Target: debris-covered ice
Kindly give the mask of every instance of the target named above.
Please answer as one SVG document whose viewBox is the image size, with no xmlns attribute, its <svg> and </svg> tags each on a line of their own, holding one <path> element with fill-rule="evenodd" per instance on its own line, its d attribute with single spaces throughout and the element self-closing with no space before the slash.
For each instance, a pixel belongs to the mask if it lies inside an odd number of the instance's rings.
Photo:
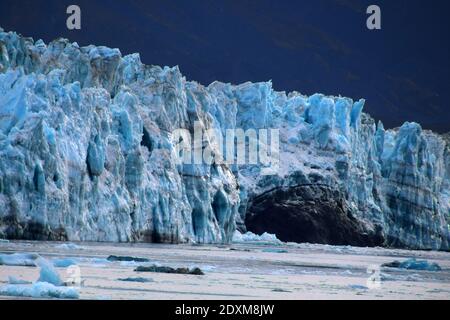
<svg viewBox="0 0 450 320">
<path fill-rule="evenodd" d="M 140 272 L 151 272 L 162 273 L 179 274 L 200 275 L 204 275 L 203 271 L 200 268 L 196 267 L 191 269 L 187 268 L 174 268 L 166 266 L 161 266 L 153 265 L 151 266 L 139 266 L 133 271 Z"/>
<path fill-rule="evenodd" d="M 411 258 L 402 262 L 398 261 L 394 261 L 392 262 L 383 264 L 383 267 L 397 268 L 401 269 L 414 270 L 435 271 L 440 271 L 442 270 L 440 266 L 436 263 L 431 263 L 425 260 L 416 260 L 415 258 Z"/>
<path fill-rule="evenodd" d="M 271 248 L 265 248 L 267 249 L 263 249 L 262 252 L 271 253 L 288 253 L 288 250 L 283 249 Z"/>
</svg>

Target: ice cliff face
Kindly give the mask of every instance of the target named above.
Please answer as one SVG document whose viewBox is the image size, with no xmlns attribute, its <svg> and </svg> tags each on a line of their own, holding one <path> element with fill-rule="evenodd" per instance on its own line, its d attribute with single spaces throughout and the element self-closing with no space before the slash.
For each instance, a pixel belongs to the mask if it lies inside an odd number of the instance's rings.
<svg viewBox="0 0 450 320">
<path fill-rule="evenodd" d="M 308 97 L 295 92 L 288 95 L 273 90 L 270 83 L 247 83 L 237 86 L 216 82 L 207 87 L 186 80 L 177 69 L 143 65 L 137 54 L 122 57 L 120 50 L 94 46 L 82 47 L 59 38 L 48 45 L 13 33 L 0 32 L 0 236 L 12 239 L 181 242 L 229 242 L 235 229 L 276 233 L 281 240 L 441 249 L 449 249 L 450 191 L 450 148 L 444 137 L 421 129 L 417 123 L 407 123 L 397 130 L 386 130 L 362 112 L 364 102 L 341 97 L 329 97 L 318 94 Z M 196 121 L 205 129 L 213 128 L 222 132 L 232 128 L 251 129 L 276 128 L 280 130 L 280 168 L 276 175 L 262 175 L 259 165 L 179 165 L 174 154 L 173 130 L 183 128 L 192 132 Z M 202 145 L 217 151 L 211 141 L 205 138 Z"/>
<path fill-rule="evenodd" d="M 171 132 L 177 128 L 190 128 L 194 119 L 202 119 L 207 126 L 210 116 L 201 104 L 195 104 L 195 90 L 205 90 L 197 85 L 186 82 L 177 69 L 144 66 L 137 55 L 122 57 L 119 51 L 102 47 L 80 48 L 61 39 L 46 46 L 43 42 L 20 37 L 13 33 L 0 33 L 1 66 L 0 83 L 0 233 L 8 238 L 85 240 L 102 241 L 226 242 L 230 240 L 239 203 L 236 180 L 227 167 L 205 167 L 203 171 L 185 173 L 176 165 L 172 152 Z"/>
</svg>

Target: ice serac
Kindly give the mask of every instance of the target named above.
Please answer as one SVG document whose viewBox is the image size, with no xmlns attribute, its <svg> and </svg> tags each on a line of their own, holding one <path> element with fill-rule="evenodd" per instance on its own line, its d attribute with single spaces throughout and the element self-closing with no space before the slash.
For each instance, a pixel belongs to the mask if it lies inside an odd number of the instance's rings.
<svg viewBox="0 0 450 320">
<path fill-rule="evenodd" d="M 274 91 L 270 82 L 235 85 L 215 82 L 206 87 L 185 79 L 177 68 L 144 65 L 137 54 L 122 56 L 119 50 L 93 46 L 81 47 L 64 39 L 59 39 L 48 44 L 20 36 L 13 32 L 0 32 L 0 238 L 12 239 L 180 242 L 229 242 L 235 230 L 274 233 L 280 240 L 337 244 L 376 245 L 433 249 L 449 249 L 450 183 L 450 160 L 448 138 L 422 129 L 417 123 L 407 123 L 396 130 L 386 130 L 363 111 L 364 101 L 318 94 L 308 97 L 295 92 L 288 94 Z M 226 165 L 222 164 L 180 165 L 175 154 L 174 129 L 187 129 L 193 134 L 196 124 L 203 129 L 214 129 L 225 134 L 227 129 L 280 129 L 280 167 L 275 175 L 262 175 L 260 165 Z M 218 154 L 217 146 L 205 137 L 201 147 Z"/>
</svg>

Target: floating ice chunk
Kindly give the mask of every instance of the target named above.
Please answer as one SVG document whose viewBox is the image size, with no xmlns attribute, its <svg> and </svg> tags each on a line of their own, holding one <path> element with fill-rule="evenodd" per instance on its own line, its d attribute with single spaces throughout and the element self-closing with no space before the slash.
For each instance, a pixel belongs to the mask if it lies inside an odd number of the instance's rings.
<svg viewBox="0 0 450 320">
<path fill-rule="evenodd" d="M 416 260 L 415 258 L 411 258 L 402 262 L 398 261 L 395 261 L 388 263 L 383 264 L 383 267 L 387 267 L 404 269 L 411 270 L 437 271 L 441 271 L 442 270 L 440 266 L 436 263 L 431 263 L 425 260 Z"/>
<path fill-rule="evenodd" d="M 216 269 L 216 267 L 211 265 L 203 265 L 202 267 L 201 265 L 201 270 L 208 272 L 212 271 Z M 193 268 L 195 267 L 190 267 Z"/>
<path fill-rule="evenodd" d="M 38 282 L 44 282 L 59 286 L 63 285 L 63 282 L 54 266 L 47 260 L 43 258 L 39 258 L 36 262 L 39 267 L 41 268 L 40 271 L 40 276 L 38 280 Z"/>
<path fill-rule="evenodd" d="M 44 298 L 76 299 L 80 298 L 77 290 L 72 287 L 62 287 L 56 286 L 50 283 L 44 282 L 37 282 L 31 285 L 19 284 L 11 284 L 1 287 L 0 288 L 0 295 L 9 296 L 21 297 Z"/>
<path fill-rule="evenodd" d="M 282 244 L 282 243 L 274 234 L 270 234 L 266 232 L 261 235 L 257 235 L 251 232 L 248 232 L 242 235 L 237 229 L 233 235 L 233 239 L 231 240 L 235 243 L 256 242 L 263 243 L 278 244 Z"/>
<path fill-rule="evenodd" d="M 0 239 L 0 243 L 9 243 L 9 240 L 5 239 Z"/>
<path fill-rule="evenodd" d="M 368 290 L 368 287 L 360 285 L 350 285 L 348 286 L 352 289 L 359 290 Z"/>
<path fill-rule="evenodd" d="M 352 276 L 353 275 L 352 271 L 348 270 L 346 270 L 341 273 L 341 274 L 345 276 Z"/>
<path fill-rule="evenodd" d="M 39 255 L 38 254 L 30 253 L 15 253 L 11 254 L 0 254 L 0 265 L 17 266 L 36 266 L 36 261 L 39 257 Z"/>
<path fill-rule="evenodd" d="M 84 248 L 84 247 L 77 245 L 73 243 L 63 243 L 65 244 L 58 245 L 54 248 L 60 249 L 69 250 L 83 250 Z"/>
<path fill-rule="evenodd" d="M 66 268 L 72 265 L 77 265 L 77 261 L 73 259 L 69 258 L 63 258 L 61 259 L 57 259 L 53 260 L 53 263 L 54 267 L 65 268 Z"/>
<path fill-rule="evenodd" d="M 8 279 L 8 283 L 13 285 L 26 284 L 32 284 L 32 282 L 17 278 L 13 276 L 9 276 Z"/>
</svg>

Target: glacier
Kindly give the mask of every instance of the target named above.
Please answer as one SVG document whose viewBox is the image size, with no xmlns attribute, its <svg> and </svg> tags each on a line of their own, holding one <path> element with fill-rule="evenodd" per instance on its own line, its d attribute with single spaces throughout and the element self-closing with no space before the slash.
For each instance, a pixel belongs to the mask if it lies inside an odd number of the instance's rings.
<svg viewBox="0 0 450 320">
<path fill-rule="evenodd" d="M 0 238 L 35 240 L 194 243 L 230 243 L 236 230 L 261 234 L 267 232 L 286 242 L 310 242 L 342 245 L 385 246 L 418 249 L 448 250 L 450 241 L 450 138 L 422 129 L 418 123 L 406 123 L 400 128 L 387 130 L 363 111 L 365 101 L 319 94 L 307 96 L 297 92 L 275 92 L 271 82 L 232 84 L 214 82 L 207 86 L 186 79 L 177 67 L 162 67 L 142 64 L 139 54 L 122 55 L 118 49 L 90 45 L 82 47 L 61 37 L 49 44 L 0 29 Z M 260 166 L 254 164 L 238 165 L 216 164 L 180 165 L 174 155 L 175 144 L 172 132 L 178 129 L 194 130 L 194 123 L 199 123 L 204 130 L 213 129 L 223 133 L 228 129 L 280 129 L 280 167 L 275 175 L 262 175 Z M 202 146 L 217 152 L 215 144 L 205 138 Z"/>
</svg>

